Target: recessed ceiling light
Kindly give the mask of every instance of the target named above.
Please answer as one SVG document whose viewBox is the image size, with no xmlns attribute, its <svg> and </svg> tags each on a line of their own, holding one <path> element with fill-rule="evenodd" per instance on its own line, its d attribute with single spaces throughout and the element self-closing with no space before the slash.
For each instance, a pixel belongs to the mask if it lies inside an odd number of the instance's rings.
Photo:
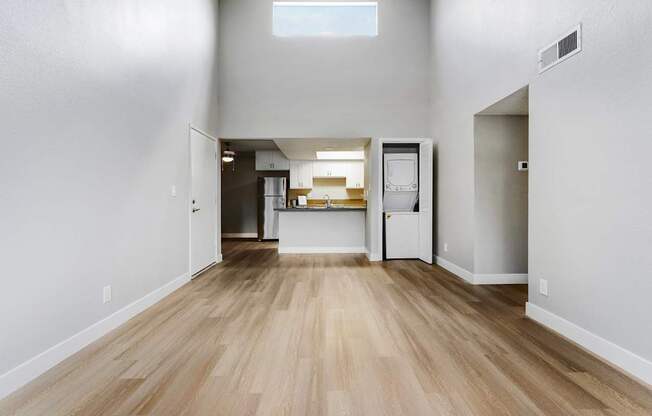
<svg viewBox="0 0 652 416">
<path fill-rule="evenodd" d="M 322 160 L 364 160 L 364 151 L 317 151 L 316 153 L 317 159 Z"/>
</svg>

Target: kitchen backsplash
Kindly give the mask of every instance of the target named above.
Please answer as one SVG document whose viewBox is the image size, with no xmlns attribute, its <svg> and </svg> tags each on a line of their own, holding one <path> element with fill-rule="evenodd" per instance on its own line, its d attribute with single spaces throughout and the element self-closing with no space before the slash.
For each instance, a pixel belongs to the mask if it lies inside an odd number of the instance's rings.
<svg viewBox="0 0 652 416">
<path fill-rule="evenodd" d="M 320 200 L 325 199 L 325 195 L 329 196 L 331 200 L 359 200 L 364 199 L 364 190 L 360 189 L 346 189 L 346 178 L 313 178 L 313 189 L 306 193 L 307 190 L 289 190 L 289 199 L 294 199 L 301 195 L 306 195 L 309 200 Z"/>
</svg>

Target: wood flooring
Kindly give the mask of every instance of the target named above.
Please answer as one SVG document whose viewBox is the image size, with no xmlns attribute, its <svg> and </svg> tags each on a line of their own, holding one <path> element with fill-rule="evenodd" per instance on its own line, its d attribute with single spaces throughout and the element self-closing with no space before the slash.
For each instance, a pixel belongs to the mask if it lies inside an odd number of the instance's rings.
<svg viewBox="0 0 652 416">
<path fill-rule="evenodd" d="M 576 415 L 580 416 L 652 415 L 652 391 L 524 317 L 526 286 L 472 286 L 440 268 L 415 261 L 369 262 L 362 255 L 277 255 L 275 244 L 250 241 L 224 241 L 223 250 L 225 260 L 156 305 L 67 360 L 0 403 L 0 415 L 482 415 Z"/>
</svg>

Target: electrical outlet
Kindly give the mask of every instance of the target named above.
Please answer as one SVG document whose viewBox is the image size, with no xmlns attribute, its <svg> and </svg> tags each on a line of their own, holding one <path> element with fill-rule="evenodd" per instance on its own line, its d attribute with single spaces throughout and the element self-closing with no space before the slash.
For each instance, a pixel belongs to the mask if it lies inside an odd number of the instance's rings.
<svg viewBox="0 0 652 416">
<path fill-rule="evenodd" d="M 539 290 L 540 294 L 545 295 L 543 296 L 548 296 L 548 281 L 545 279 L 539 279 Z"/>
<path fill-rule="evenodd" d="M 176 197 L 177 195 L 177 190 L 175 185 L 172 185 L 171 188 L 170 193 L 171 197 Z"/>
<path fill-rule="evenodd" d="M 444 252 L 448 252 L 448 244 L 446 243 L 444 243 Z"/>
<path fill-rule="evenodd" d="M 103 289 L 103 303 L 109 303 L 111 300 L 112 295 L 112 291 L 111 286 L 105 286 Z"/>
</svg>

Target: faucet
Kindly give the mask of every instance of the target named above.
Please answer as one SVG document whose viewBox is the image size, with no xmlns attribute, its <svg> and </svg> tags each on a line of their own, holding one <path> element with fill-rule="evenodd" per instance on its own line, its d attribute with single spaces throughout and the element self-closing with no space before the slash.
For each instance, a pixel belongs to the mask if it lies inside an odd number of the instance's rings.
<svg viewBox="0 0 652 416">
<path fill-rule="evenodd" d="M 326 208 L 331 208 L 332 206 L 331 200 L 329 195 L 327 194 L 325 194 L 324 197 L 326 200 Z"/>
</svg>

